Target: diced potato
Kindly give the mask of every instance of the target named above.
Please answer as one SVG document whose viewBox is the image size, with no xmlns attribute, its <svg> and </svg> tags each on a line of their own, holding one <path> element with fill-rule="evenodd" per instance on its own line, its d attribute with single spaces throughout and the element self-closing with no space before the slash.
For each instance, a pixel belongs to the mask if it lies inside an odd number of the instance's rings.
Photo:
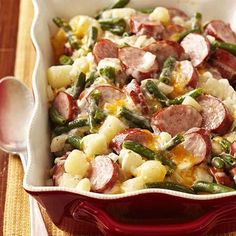
<svg viewBox="0 0 236 236">
<path fill-rule="evenodd" d="M 89 192 L 91 189 L 91 183 L 89 179 L 88 178 L 84 178 L 80 180 L 76 187 L 76 189 L 83 191 Z"/>
<path fill-rule="evenodd" d="M 80 176 L 82 178 L 85 176 L 89 168 L 89 163 L 86 158 L 85 154 L 81 151 L 77 150 L 73 150 L 68 156 L 65 162 L 64 169 L 65 167 L 65 171 L 71 175 L 75 176 L 76 175 Z"/>
<path fill-rule="evenodd" d="M 63 30 L 61 29 L 59 29 L 57 33 L 53 36 L 51 42 L 52 40 L 52 44 L 54 51 L 56 59 L 58 59 L 60 55 L 62 55 L 64 52 L 64 47 L 67 40 L 66 36 Z"/>
<path fill-rule="evenodd" d="M 137 168 L 137 174 L 142 177 L 145 183 L 154 182 L 159 182 L 163 181 L 167 172 L 167 171 L 164 165 L 162 165 L 160 161 L 154 160 L 151 160 L 144 162 L 141 166 Z"/>
<path fill-rule="evenodd" d="M 115 135 L 116 135 L 121 131 L 127 128 L 123 122 L 116 117 L 111 115 L 108 115 L 106 119 L 103 124 L 100 128 L 99 130 L 99 134 L 103 134 L 104 135 L 107 142 L 108 144 L 112 139 Z"/>
<path fill-rule="evenodd" d="M 198 111 L 200 112 L 202 109 L 201 105 L 193 98 L 190 96 L 186 96 L 183 102 L 181 103 L 185 105 L 189 105 L 193 107 Z"/>
<path fill-rule="evenodd" d="M 122 18 L 126 20 L 128 20 L 130 18 L 134 15 L 135 15 L 136 11 L 134 9 L 130 8 L 118 8 L 116 9 L 111 9 L 103 11 L 102 16 L 101 14 L 101 18 L 105 19 L 110 18 Z"/>
<path fill-rule="evenodd" d="M 196 182 L 199 181 L 213 182 L 213 178 L 209 173 L 205 167 L 200 165 L 201 166 L 196 166 L 194 173 L 195 180 Z"/>
<path fill-rule="evenodd" d="M 163 7 L 156 7 L 153 12 L 149 15 L 149 19 L 152 21 L 159 21 L 165 25 L 167 25 L 170 21 L 170 17 L 168 9 L 167 9 Z"/>
<path fill-rule="evenodd" d="M 119 155 L 119 162 L 121 166 L 122 171 L 128 176 L 131 175 L 135 175 L 134 170 L 138 167 L 143 164 L 144 161 L 143 161 L 141 156 L 138 154 L 130 150 L 124 149 L 122 149 Z"/>
<path fill-rule="evenodd" d="M 162 92 L 166 95 L 171 94 L 169 93 L 173 92 L 174 88 L 173 87 L 162 82 L 159 82 L 161 83 L 157 83 L 159 84 L 157 85 L 161 92 Z"/>
<path fill-rule="evenodd" d="M 105 58 L 101 60 L 100 60 L 97 68 L 99 72 L 101 68 L 102 69 L 107 67 L 111 67 L 115 68 L 116 73 L 117 72 L 122 70 L 121 63 L 119 59 L 115 58 Z"/>
<path fill-rule="evenodd" d="M 47 73 L 47 77 L 49 85 L 54 89 L 58 89 L 63 87 L 67 87 L 68 86 L 74 82 L 76 78 L 76 76 L 71 73 L 72 67 L 71 65 L 60 65 L 58 66 L 52 66 L 48 69 Z"/>
<path fill-rule="evenodd" d="M 51 101 L 49 102 L 53 101 L 53 100 L 55 96 L 51 86 L 49 84 L 47 87 L 47 93 L 48 101 Z"/>
<path fill-rule="evenodd" d="M 72 71 L 71 73 L 76 76 L 77 75 L 81 72 L 86 73 L 89 71 L 89 64 L 87 60 L 86 56 L 82 56 L 84 57 L 81 57 L 75 60 L 72 66 Z"/>
<path fill-rule="evenodd" d="M 82 143 L 83 149 L 87 157 L 94 157 L 95 155 L 106 154 L 108 153 L 108 148 L 106 138 L 103 134 L 91 134 L 84 137 L 83 136 Z"/>
<path fill-rule="evenodd" d="M 150 69 L 153 65 L 155 61 L 156 57 L 155 55 L 149 52 L 146 52 L 143 57 L 143 61 L 139 67 L 142 71 L 149 71 Z"/>
<path fill-rule="evenodd" d="M 157 142 L 160 149 L 162 149 L 168 141 L 170 141 L 172 137 L 171 136 L 169 133 L 165 132 L 160 132 L 159 136 L 158 134 L 157 137 Z"/>
<path fill-rule="evenodd" d="M 100 38 L 102 33 L 102 31 L 100 25 L 97 20 L 94 19 L 88 16 L 80 15 L 79 15 L 72 18 L 69 23 L 77 37 L 82 38 L 87 35 L 88 31 L 90 27 L 95 26 L 98 30 L 98 38 Z"/>
<path fill-rule="evenodd" d="M 51 143 L 50 148 L 51 152 L 59 152 L 64 150 L 65 143 L 68 137 L 68 135 L 67 134 L 64 134 L 57 136 L 53 138 Z"/>
<path fill-rule="evenodd" d="M 60 187 L 66 187 L 75 188 L 79 182 L 80 181 L 80 177 L 78 176 L 73 176 L 67 173 L 65 173 L 59 178 L 58 182 Z"/>
<path fill-rule="evenodd" d="M 122 183 L 121 188 L 123 191 L 124 192 L 130 192 L 140 190 L 144 188 L 144 184 L 145 184 L 142 177 L 134 177 L 136 178 L 129 179 Z"/>
</svg>

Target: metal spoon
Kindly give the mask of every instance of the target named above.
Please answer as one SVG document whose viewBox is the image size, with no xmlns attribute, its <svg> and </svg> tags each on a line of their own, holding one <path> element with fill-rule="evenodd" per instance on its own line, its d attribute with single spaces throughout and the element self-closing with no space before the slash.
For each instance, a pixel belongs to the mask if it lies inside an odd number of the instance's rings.
<svg viewBox="0 0 236 236">
<path fill-rule="evenodd" d="M 34 103 L 34 99 L 29 89 L 21 82 L 13 77 L 4 77 L 0 82 L 0 149 L 10 153 L 19 155 L 25 172 L 28 160 L 27 150 L 27 146 L 26 142 L 29 129 L 29 122 L 31 118 L 33 111 Z M 36 236 L 43 235 L 47 236 L 48 234 L 43 218 L 36 200 L 30 196 L 29 198 L 30 206 L 31 232 L 31 236 Z"/>
</svg>

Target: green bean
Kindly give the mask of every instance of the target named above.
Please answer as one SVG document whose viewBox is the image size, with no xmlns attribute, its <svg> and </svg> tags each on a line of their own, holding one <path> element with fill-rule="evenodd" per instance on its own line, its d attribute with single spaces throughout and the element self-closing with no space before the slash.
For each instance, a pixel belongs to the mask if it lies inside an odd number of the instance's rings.
<svg viewBox="0 0 236 236">
<path fill-rule="evenodd" d="M 181 104 L 187 96 L 189 96 L 193 98 L 196 98 L 203 94 L 203 92 L 202 88 L 198 88 L 196 89 L 195 89 L 181 96 L 175 98 L 171 100 L 167 101 L 167 104 L 168 106 L 171 105 Z"/>
<path fill-rule="evenodd" d="M 147 129 L 151 131 L 152 131 L 152 129 L 150 125 L 150 123 L 147 119 L 142 116 L 138 115 L 134 113 L 130 110 L 125 107 L 122 107 L 120 111 L 120 113 L 119 115 L 124 118 L 130 123 L 135 126 L 139 127 L 140 128 Z"/>
<path fill-rule="evenodd" d="M 87 45 L 90 50 L 92 50 L 93 47 L 96 42 L 98 35 L 98 31 L 97 27 L 93 26 L 89 29 L 88 38 Z"/>
<path fill-rule="evenodd" d="M 151 14 L 154 10 L 154 8 L 142 8 L 138 10 L 140 12 L 146 14 Z"/>
<path fill-rule="evenodd" d="M 105 30 L 109 31 L 114 34 L 121 36 L 122 36 L 125 31 L 126 27 L 126 23 L 124 19 L 120 18 L 111 18 L 107 19 L 100 19 L 99 22 L 103 30 Z"/>
<path fill-rule="evenodd" d="M 224 154 L 220 154 L 220 158 L 224 161 L 225 165 L 225 167 L 226 169 L 230 169 L 236 165 L 236 160 L 232 155 L 223 153 Z"/>
<path fill-rule="evenodd" d="M 89 73 L 86 79 L 85 84 L 85 88 L 87 88 L 91 86 L 94 82 L 97 77 L 98 79 L 98 73 L 96 71 L 92 71 L 94 72 Z"/>
<path fill-rule="evenodd" d="M 86 75 L 82 72 L 81 71 L 72 89 L 72 95 L 74 99 L 78 99 L 79 96 L 83 90 L 84 90 L 85 86 Z"/>
<path fill-rule="evenodd" d="M 215 156 L 217 157 L 214 157 L 211 161 L 212 166 L 213 166 L 218 169 L 224 169 L 225 168 L 225 164 L 223 160 L 219 157 Z"/>
<path fill-rule="evenodd" d="M 194 16 L 192 27 L 192 30 L 195 30 L 200 33 L 202 32 L 202 14 L 198 12 L 196 12 Z"/>
<path fill-rule="evenodd" d="M 172 71 L 174 70 L 176 62 L 176 59 L 175 58 L 170 56 L 170 57 L 167 58 L 164 63 L 162 71 L 160 75 L 160 76 L 159 80 L 164 83 L 169 84 L 170 84 Z"/>
<path fill-rule="evenodd" d="M 146 88 L 148 92 L 152 95 L 163 105 L 165 105 L 168 101 L 169 99 L 160 91 L 156 85 L 152 80 L 148 80 L 145 85 Z"/>
<path fill-rule="evenodd" d="M 195 192 L 204 192 L 213 194 L 222 193 L 230 192 L 235 191 L 235 189 L 221 185 L 219 184 L 206 182 L 202 181 L 199 181 L 195 183 L 194 184 L 192 187 L 193 188 Z"/>
<path fill-rule="evenodd" d="M 236 44 L 229 43 L 217 41 L 218 40 L 214 40 L 212 43 L 213 48 L 220 48 L 225 50 L 229 52 L 235 56 L 236 56 Z"/>
<path fill-rule="evenodd" d="M 79 49 L 80 45 L 80 43 L 78 39 L 75 34 L 74 34 L 72 29 L 70 25 L 65 21 L 62 19 L 58 17 L 54 17 L 56 18 L 53 18 L 53 22 L 60 28 L 62 28 L 66 35 L 68 39 L 68 41 L 70 45 L 73 49 Z"/>
<path fill-rule="evenodd" d="M 147 188 L 159 188 L 173 190 L 177 191 L 182 192 L 193 194 L 196 192 L 192 191 L 194 190 L 190 188 L 180 184 L 172 182 L 155 182 L 153 183 L 146 183 L 145 186 Z"/>
<path fill-rule="evenodd" d="M 64 55 L 62 55 L 61 57 L 60 55 L 59 62 L 61 65 L 72 65 L 73 63 L 73 59 L 72 61 L 71 57 Z"/>
<path fill-rule="evenodd" d="M 224 151 L 224 152 L 229 153 L 231 143 L 226 139 L 222 138 L 224 139 L 220 140 L 220 144 L 222 148 Z"/>
<path fill-rule="evenodd" d="M 88 120 L 86 119 L 79 119 L 72 121 L 67 124 L 64 126 L 60 127 L 56 127 L 54 130 L 55 135 L 60 135 L 60 134 L 69 132 L 71 130 L 76 128 L 88 126 Z"/>
<path fill-rule="evenodd" d="M 129 149 L 149 159 L 154 160 L 158 160 L 163 163 L 163 164 L 168 166 L 172 169 L 174 169 L 176 168 L 176 164 L 172 161 L 168 159 L 163 155 L 159 154 L 144 146 L 143 145 L 133 141 L 126 141 L 123 143 L 123 147 L 127 149 Z"/>
<path fill-rule="evenodd" d="M 51 121 L 55 124 L 62 126 L 66 124 L 67 120 L 61 115 L 59 113 L 56 109 L 56 108 L 52 106 L 52 107 L 49 108 L 49 117 Z"/>
<path fill-rule="evenodd" d="M 102 68 L 99 70 L 99 74 L 106 79 L 107 79 L 113 82 L 114 83 L 115 83 L 116 77 L 116 71 L 114 67 L 106 66 L 108 67 Z"/>
<path fill-rule="evenodd" d="M 172 149 L 176 146 L 184 141 L 184 139 L 183 135 L 179 134 L 177 134 L 177 135 L 173 137 L 170 141 L 165 144 L 163 148 L 164 150 L 168 150 L 168 151 Z"/>
<path fill-rule="evenodd" d="M 126 6 L 130 1 L 131 0 L 119 0 L 110 8 L 113 9 L 118 8 L 122 8 Z"/>
<path fill-rule="evenodd" d="M 69 143 L 72 147 L 77 149 L 81 149 L 81 137 L 75 136 L 69 136 L 67 139 L 67 143 Z"/>
</svg>

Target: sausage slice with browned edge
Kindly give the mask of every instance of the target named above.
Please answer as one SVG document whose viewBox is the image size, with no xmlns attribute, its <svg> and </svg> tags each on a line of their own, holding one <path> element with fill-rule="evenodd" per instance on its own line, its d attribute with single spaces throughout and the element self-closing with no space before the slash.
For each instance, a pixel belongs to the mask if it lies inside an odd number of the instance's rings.
<svg viewBox="0 0 236 236">
<path fill-rule="evenodd" d="M 214 53 L 212 55 L 209 61 L 209 64 L 215 68 L 216 68 L 219 73 L 220 73 L 222 77 L 228 79 L 231 84 L 234 85 L 236 84 L 236 57 L 234 56 L 230 53 L 222 49 L 216 49 Z"/>
<path fill-rule="evenodd" d="M 233 123 L 233 119 L 230 113 L 223 103 L 218 98 L 208 95 L 204 95 L 198 98 L 198 102 L 200 105 L 202 109 L 201 114 L 203 118 L 203 120 L 202 127 L 216 134 L 223 135 L 227 133 L 230 129 Z"/>
<path fill-rule="evenodd" d="M 109 158 L 109 156 L 105 155 L 103 156 L 97 156 L 91 163 L 91 176 L 90 174 L 91 187 L 92 191 L 98 192 L 101 193 L 108 189 L 112 188 L 118 179 L 119 175 L 119 169 L 118 165 Z"/>
<path fill-rule="evenodd" d="M 103 39 L 96 42 L 96 43 L 93 49 L 93 54 L 95 57 L 96 62 L 99 63 L 99 61 L 105 58 L 117 58 L 118 56 L 118 48 L 116 44 L 111 41 L 107 39 Z"/>
<path fill-rule="evenodd" d="M 154 60 L 152 65 L 150 65 L 149 69 L 143 68 L 144 63 L 145 65 L 146 59 L 146 54 L 147 52 L 139 48 L 131 47 L 124 47 L 119 50 L 119 58 L 124 65 L 125 66 L 127 75 L 131 75 L 131 76 L 139 81 L 149 78 L 154 77 L 154 75 L 158 72 L 159 68 L 158 61 Z"/>
<path fill-rule="evenodd" d="M 205 160 L 211 153 L 211 149 L 212 149 L 210 136 L 209 131 L 206 130 L 202 128 L 192 128 L 185 133 L 184 138 L 185 139 L 183 143 L 182 144 L 186 150 L 193 154 L 194 158 L 195 157 L 199 159 L 194 163 L 197 164 L 198 164 Z"/>
<path fill-rule="evenodd" d="M 236 35 L 235 33 L 230 26 L 230 25 L 221 20 L 211 20 L 205 27 L 205 34 L 207 34 L 215 37 L 215 38 L 224 42 L 236 44 Z"/>
<path fill-rule="evenodd" d="M 182 18 L 184 20 L 188 20 L 189 18 L 187 14 L 181 10 L 177 8 L 169 7 L 166 8 L 168 9 L 171 20 L 173 21 L 173 18 L 178 17 Z"/>
<path fill-rule="evenodd" d="M 138 35 L 147 35 L 148 37 L 152 37 L 156 39 L 156 40 L 160 40 L 163 39 L 164 34 L 165 30 L 164 26 L 158 21 L 154 22 L 149 20 L 149 19 L 147 15 L 137 15 L 139 16 L 135 16 L 130 19 L 129 22 L 130 31 Z"/>
<path fill-rule="evenodd" d="M 190 33 L 181 41 L 181 45 L 184 49 L 185 53 L 187 53 L 189 56 L 194 67 L 196 67 L 200 65 L 208 58 L 210 51 L 210 44 L 208 39 L 204 36 L 200 34 L 194 33 Z"/>
<path fill-rule="evenodd" d="M 153 141 L 153 137 L 151 133 L 149 131 L 140 129 L 138 128 L 130 128 L 132 129 L 127 129 L 123 131 L 114 137 L 108 146 L 112 149 L 117 153 L 119 154 L 122 147 L 123 142 L 127 140 L 132 141 L 134 141 L 142 144 L 147 143 Z"/>
<path fill-rule="evenodd" d="M 202 121 L 202 116 L 197 110 L 190 106 L 186 105 L 173 105 L 171 106 L 163 109 L 153 114 L 151 121 L 151 125 L 154 130 L 157 131 L 162 131 L 167 132 L 173 136 L 177 134 L 185 132 L 190 129 L 194 127 L 201 127 Z"/>
<path fill-rule="evenodd" d="M 53 102 L 53 105 L 59 113 L 61 115 L 67 120 L 72 120 L 77 109 L 75 102 L 72 97 L 68 94 L 64 92 L 59 92 L 55 98 Z"/>
<path fill-rule="evenodd" d="M 162 67 L 164 62 L 167 58 L 171 56 L 177 59 L 177 60 L 181 60 L 183 58 L 184 54 L 184 49 L 177 43 L 173 41 L 165 40 L 161 41 L 159 41 L 155 43 L 153 43 L 145 47 L 144 50 L 150 52 L 155 55 L 156 55 L 159 66 Z"/>
<path fill-rule="evenodd" d="M 147 103 L 140 87 L 138 83 L 134 78 L 125 88 L 125 89 L 134 103 L 141 112 L 145 115 L 147 115 L 149 113 L 149 109 Z"/>
</svg>

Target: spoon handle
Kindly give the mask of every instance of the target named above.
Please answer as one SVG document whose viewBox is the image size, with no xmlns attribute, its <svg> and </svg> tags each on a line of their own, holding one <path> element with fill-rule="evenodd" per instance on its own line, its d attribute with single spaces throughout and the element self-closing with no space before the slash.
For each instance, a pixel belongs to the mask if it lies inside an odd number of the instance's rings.
<svg viewBox="0 0 236 236">
<path fill-rule="evenodd" d="M 29 196 L 30 213 L 31 231 L 31 236 L 39 236 L 43 235 L 44 236 L 48 236 L 48 232 L 45 225 L 38 203 L 32 196 Z M 25 171 L 27 166 L 28 158 L 28 154 L 25 152 L 19 154 L 22 164 L 25 173 Z"/>
</svg>

